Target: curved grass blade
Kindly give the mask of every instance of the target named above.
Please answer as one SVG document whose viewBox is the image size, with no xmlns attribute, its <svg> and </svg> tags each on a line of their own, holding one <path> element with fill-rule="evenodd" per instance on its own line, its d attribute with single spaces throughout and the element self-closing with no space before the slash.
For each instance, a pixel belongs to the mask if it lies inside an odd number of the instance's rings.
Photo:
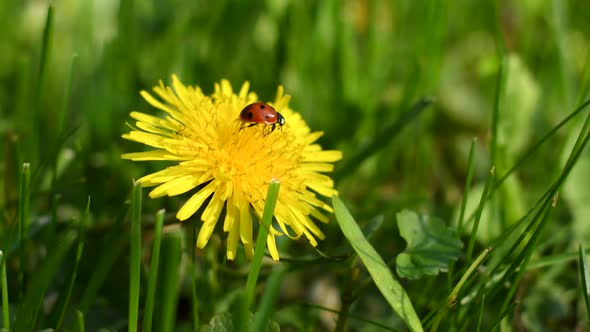
<svg viewBox="0 0 590 332">
<path fill-rule="evenodd" d="M 488 197 L 489 197 L 488 193 L 491 186 L 492 186 L 495 174 L 495 169 L 492 165 L 492 168 L 489 174 L 477 209 L 475 213 L 475 219 L 473 227 L 471 233 L 467 251 L 466 256 L 466 261 L 470 261 L 472 256 L 473 251 L 476 239 L 477 232 L 481 218 L 484 207 Z"/>
<path fill-rule="evenodd" d="M 395 279 L 387 265 L 367 240 L 364 236 L 355 220 L 345 206 L 337 196 L 333 196 L 332 201 L 336 218 L 342 231 L 366 267 L 376 285 L 390 306 L 405 323 L 411 331 L 424 331 L 419 319 L 407 294 L 399 282 Z"/>
</svg>

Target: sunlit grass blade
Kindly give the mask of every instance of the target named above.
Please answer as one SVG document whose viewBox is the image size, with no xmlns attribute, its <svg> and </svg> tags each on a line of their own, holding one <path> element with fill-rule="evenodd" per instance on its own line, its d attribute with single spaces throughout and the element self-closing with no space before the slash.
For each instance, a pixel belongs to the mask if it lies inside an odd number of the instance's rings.
<svg viewBox="0 0 590 332">
<path fill-rule="evenodd" d="M 411 331 L 423 331 L 423 328 L 418 317 L 408 296 L 400 283 L 395 279 L 387 265 L 363 235 L 358 225 L 350 213 L 337 196 L 333 196 L 332 201 L 336 218 L 342 231 L 357 254 L 361 259 L 369 272 L 375 284 L 391 307 L 405 323 Z"/>
<path fill-rule="evenodd" d="M 75 262 L 65 298 L 59 317 L 58 321 L 56 325 L 56 330 L 60 331 L 62 327 L 67 310 L 69 306 L 70 299 L 74 286 L 79 267 L 86 238 L 86 227 L 88 220 L 89 216 L 90 202 L 90 197 L 88 197 L 86 208 L 85 208 L 83 217 L 80 224 L 80 229 L 78 235 L 78 239 Z"/>
<path fill-rule="evenodd" d="M 2 298 L 1 297 L 2 309 L 3 327 L 10 331 L 10 314 L 9 305 L 8 288 L 6 268 L 6 258 L 0 249 L 0 291 Z"/>
<path fill-rule="evenodd" d="M 141 257 L 141 212 L 142 196 L 141 183 L 134 181 L 131 205 L 130 230 L 130 275 L 129 298 L 129 304 L 128 329 L 133 332 L 137 331 L 140 289 Z"/>
<path fill-rule="evenodd" d="M 441 321 L 447 314 L 450 309 L 455 305 L 460 292 L 469 279 L 483 262 L 485 260 L 492 249 L 491 248 L 487 248 L 480 254 L 468 268 L 461 278 L 457 283 L 451 292 L 448 296 L 444 304 L 440 306 L 431 324 L 430 331 L 437 331 L 439 325 Z"/>
<path fill-rule="evenodd" d="M 479 204 L 475 213 L 475 218 L 470 237 L 466 255 L 466 261 L 470 261 L 472 256 L 473 251 L 476 239 L 477 239 L 477 233 L 483 210 L 489 194 L 489 190 L 493 183 L 495 175 L 495 169 L 493 166 L 488 176 Z"/>
<path fill-rule="evenodd" d="M 286 275 L 287 269 L 283 267 L 277 267 L 271 274 L 268 279 L 266 284 L 264 293 L 263 294 L 252 324 L 252 331 L 264 331 L 270 319 L 273 307 L 279 294 L 284 276 Z"/>
<path fill-rule="evenodd" d="M 47 257 L 43 260 L 41 265 L 28 285 L 26 294 L 19 304 L 14 325 L 14 331 L 33 331 L 36 324 L 38 313 L 47 290 L 66 254 L 71 248 L 77 236 L 74 232 L 68 232 L 63 238 L 56 242 L 54 248 L 50 249 Z"/>
<path fill-rule="evenodd" d="M 154 237 L 152 255 L 150 264 L 149 277 L 145 302 L 145 306 L 143 314 L 143 320 L 142 331 L 146 332 L 150 332 L 152 328 L 152 320 L 154 301 L 156 290 L 156 286 L 158 271 L 162 229 L 164 220 L 165 210 L 159 210 L 156 215 L 154 230 Z"/>
<path fill-rule="evenodd" d="M 262 260 L 264 256 L 267 238 L 272 220 L 275 207 L 280 187 L 280 182 L 272 180 L 267 191 L 266 201 L 261 222 L 261 227 L 259 228 L 256 242 L 255 249 L 247 279 L 245 291 L 246 310 L 249 310 L 254 301 L 256 289 L 257 281 L 262 265 Z"/>
<path fill-rule="evenodd" d="M 590 321 L 590 271 L 588 268 L 586 256 L 582 243 L 581 245 L 580 243 L 578 253 L 578 261 L 580 277 L 583 292 L 582 293 L 585 303 L 586 307 L 587 321 Z"/>
<path fill-rule="evenodd" d="M 421 112 L 433 103 L 433 99 L 425 97 L 419 100 L 409 109 L 403 113 L 394 121 L 384 124 L 382 128 L 378 131 L 376 135 L 372 136 L 370 140 L 357 148 L 354 154 L 349 158 L 347 158 L 341 162 L 339 167 L 334 172 L 333 177 L 336 181 L 339 179 L 355 170 L 362 162 L 377 151 L 386 146 L 385 142 L 389 142 L 394 138 L 406 127 L 421 114 Z"/>
<path fill-rule="evenodd" d="M 18 232 L 19 256 L 21 269 L 19 269 L 18 280 L 19 297 L 22 296 L 24 285 L 24 280 L 25 276 L 24 274 L 26 265 L 26 245 L 28 241 L 27 238 L 29 225 L 30 205 L 30 199 L 31 187 L 30 180 L 31 176 L 30 165 L 29 163 L 23 163 L 20 171 L 18 211 Z"/>
<path fill-rule="evenodd" d="M 181 256 L 182 252 L 182 234 L 178 228 L 163 234 L 161 244 L 160 261 L 161 263 L 158 269 L 158 288 L 156 298 L 159 300 L 155 303 L 153 331 L 174 331 L 176 319 L 176 310 L 178 302 L 178 288 Z"/>
</svg>

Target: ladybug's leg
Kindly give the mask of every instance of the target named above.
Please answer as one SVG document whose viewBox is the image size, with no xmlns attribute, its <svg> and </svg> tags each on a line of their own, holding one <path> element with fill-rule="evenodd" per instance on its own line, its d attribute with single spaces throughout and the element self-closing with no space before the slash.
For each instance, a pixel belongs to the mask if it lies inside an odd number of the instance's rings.
<svg viewBox="0 0 590 332">
<path fill-rule="evenodd" d="M 259 123 L 250 123 L 246 125 L 244 123 L 241 127 L 240 125 L 240 130 L 242 130 L 242 129 L 247 127 L 248 128 L 253 126 Z"/>
</svg>

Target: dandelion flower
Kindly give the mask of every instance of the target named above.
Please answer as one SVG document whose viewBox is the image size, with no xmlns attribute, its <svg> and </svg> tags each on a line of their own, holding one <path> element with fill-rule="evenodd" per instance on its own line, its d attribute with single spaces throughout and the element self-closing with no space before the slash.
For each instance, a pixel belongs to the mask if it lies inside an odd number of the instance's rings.
<svg viewBox="0 0 590 332">
<path fill-rule="evenodd" d="M 279 87 L 275 101 L 268 103 L 285 118 L 286 124 L 275 130 L 264 124 L 247 127 L 239 118 L 240 111 L 246 106 L 258 101 L 257 95 L 249 90 L 249 83 L 244 83 L 238 93 L 234 93 L 229 82 L 224 80 L 217 84 L 212 95 L 205 95 L 199 87 L 184 86 L 173 74 L 171 88 L 161 83 L 153 89 L 154 95 L 142 90 L 141 95 L 151 105 L 165 113 L 162 117 L 136 112 L 129 115 L 136 120 L 134 129 L 122 137 L 155 148 L 149 151 L 124 154 L 123 158 L 135 161 L 159 160 L 172 161 L 173 165 L 137 180 L 144 186 L 156 186 L 149 194 L 151 198 L 178 195 L 192 191 L 192 195 L 178 211 L 176 217 L 183 222 L 194 215 L 199 208 L 206 204 L 200 217 L 202 223 L 195 246 L 202 248 L 207 244 L 217 223 L 223 219 L 223 231 L 227 233 L 227 259 L 234 260 L 240 240 L 248 257 L 253 255 L 253 221 L 261 219 L 269 184 L 274 178 L 282 184 L 274 213 L 275 221 L 269 230 L 267 245 L 273 260 L 279 260 L 275 237 L 285 235 L 294 239 L 304 236 L 314 247 L 324 235 L 315 221 L 328 223 L 327 213 L 332 213 L 332 208 L 316 196 L 330 197 L 337 194 L 331 178 L 323 173 L 333 171 L 333 163 L 342 158 L 341 151 L 323 150 L 316 142 L 323 132 L 312 132 L 299 114 L 288 107 L 290 97 Z"/>
</svg>

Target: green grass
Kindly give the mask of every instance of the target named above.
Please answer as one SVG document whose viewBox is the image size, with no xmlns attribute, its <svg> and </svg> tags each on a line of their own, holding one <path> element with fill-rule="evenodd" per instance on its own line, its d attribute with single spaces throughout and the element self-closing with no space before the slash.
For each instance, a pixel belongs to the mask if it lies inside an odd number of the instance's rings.
<svg viewBox="0 0 590 332">
<path fill-rule="evenodd" d="M 52 328 L 65 331 L 129 330 L 188 331 L 233 325 L 235 330 L 338 331 L 488 331 L 492 330 L 589 331 L 588 252 L 590 241 L 589 204 L 590 153 L 586 146 L 590 137 L 590 7 L 583 1 L 455 2 L 395 0 L 325 1 L 132 1 L 113 2 L 58 0 L 51 3 L 0 1 L 0 132 L 4 138 L 0 154 L 0 327 L 16 332 Z M 261 224 L 253 228 L 258 239 L 253 260 L 249 262 L 241 246 L 234 262 L 225 260 L 226 235 L 219 225 L 204 250 L 195 247 L 198 218 L 180 224 L 174 214 L 189 195 L 151 199 L 130 181 L 168 165 L 160 162 L 134 163 L 119 156 L 142 148 L 121 138 L 132 110 L 158 115 L 138 94 L 162 81 L 169 82 L 172 73 L 210 94 L 216 81 L 226 77 L 236 88 L 246 79 L 262 100 L 273 100 L 279 83 L 291 97 L 291 107 L 300 112 L 312 129 L 325 132 L 318 142 L 325 148 L 344 152 L 332 175 L 339 193 L 330 222 L 319 226 L 326 235 L 315 249 L 304 241 L 278 240 L 281 262 L 272 264 L 265 249 L 265 230 L 272 220 L 271 198 Z M 439 225 L 418 234 L 402 233 L 400 215 L 414 214 L 421 218 L 427 215 Z M 438 250 L 461 240 L 460 255 L 445 259 Z"/>
</svg>

